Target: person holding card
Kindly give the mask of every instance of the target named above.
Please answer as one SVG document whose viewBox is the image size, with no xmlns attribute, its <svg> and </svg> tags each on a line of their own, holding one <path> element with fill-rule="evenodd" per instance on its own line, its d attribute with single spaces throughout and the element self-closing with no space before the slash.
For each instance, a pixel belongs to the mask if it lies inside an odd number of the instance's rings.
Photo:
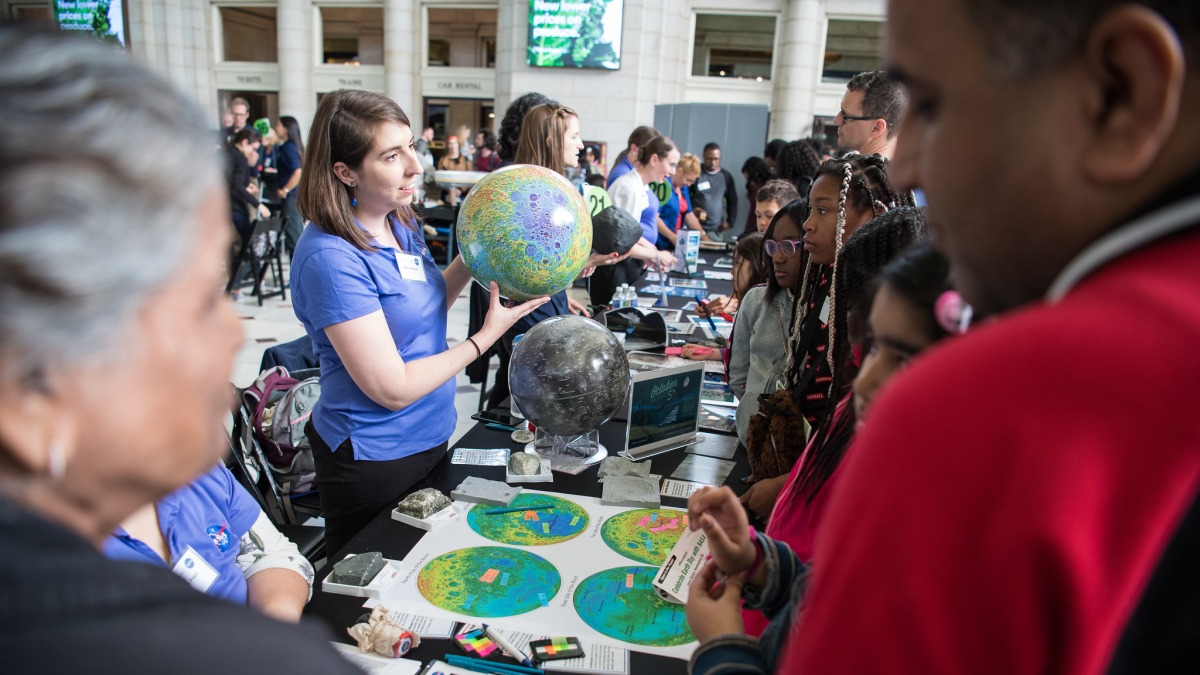
<svg viewBox="0 0 1200 675">
<path fill-rule="evenodd" d="M 295 312 L 312 340 L 320 362 L 322 394 L 305 429 L 313 447 L 328 549 L 333 555 L 372 518 L 428 474 L 444 454 L 456 423 L 453 377 L 488 349 L 511 325 L 547 301 L 541 297 L 512 307 L 501 304 L 498 288 L 492 283 L 490 306 L 481 330 L 453 348 L 446 348 L 447 309 L 469 282 L 470 274 L 459 257 L 441 272 L 429 254 L 411 205 L 423 175 L 408 118 L 400 107 L 382 95 L 356 90 L 342 90 L 323 97 L 312 125 L 299 190 L 300 213 L 311 222 L 298 243 L 290 274 Z"/>
</svg>

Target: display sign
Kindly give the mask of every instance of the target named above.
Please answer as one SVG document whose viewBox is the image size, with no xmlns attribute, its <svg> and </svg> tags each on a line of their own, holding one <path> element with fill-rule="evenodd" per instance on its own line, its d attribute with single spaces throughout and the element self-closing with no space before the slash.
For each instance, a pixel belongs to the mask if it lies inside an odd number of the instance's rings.
<svg viewBox="0 0 1200 675">
<path fill-rule="evenodd" d="M 530 0 L 527 64 L 540 67 L 566 67 L 617 70 L 620 66 L 621 36 L 623 8 L 623 0 Z"/>
<path fill-rule="evenodd" d="M 123 0 L 55 0 L 54 7 L 56 21 L 62 30 L 88 33 L 101 40 L 125 46 L 126 40 L 124 29 Z"/>
</svg>

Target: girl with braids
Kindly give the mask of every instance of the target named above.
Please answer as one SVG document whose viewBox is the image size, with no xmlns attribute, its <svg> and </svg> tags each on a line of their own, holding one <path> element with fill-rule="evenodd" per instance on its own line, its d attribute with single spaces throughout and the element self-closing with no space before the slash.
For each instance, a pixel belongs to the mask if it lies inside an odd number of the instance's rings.
<svg viewBox="0 0 1200 675">
<path fill-rule="evenodd" d="M 867 352 L 853 386 L 853 405 L 843 406 L 852 429 L 856 410 L 860 427 L 871 401 L 908 362 L 940 340 L 963 331 L 959 315 L 949 316 L 945 309 L 962 303 L 951 287 L 948 261 L 926 241 L 919 241 L 886 264 L 869 283 L 862 285 L 854 306 L 856 312 L 869 316 L 865 324 Z M 777 599 L 779 609 L 771 614 L 769 625 L 763 612 L 742 610 L 746 635 L 761 635 L 759 642 L 770 672 L 776 671 L 784 653 L 780 652 L 805 592 L 799 585 L 809 563 L 796 548 L 779 546 L 788 540 L 771 531 L 776 525 L 778 510 L 764 536 L 751 534 L 751 540 L 735 544 L 728 538 L 709 538 L 710 542 L 722 541 L 728 547 L 755 546 L 754 537 L 778 562 L 772 579 L 750 577 L 745 582 L 761 589 L 775 589 L 776 598 L 761 597 L 762 605 Z M 907 221 L 910 226 L 898 228 L 912 235 L 914 223 L 920 222 L 914 209 L 898 209 L 891 225 L 877 227 L 887 216 L 870 223 L 847 242 L 847 258 L 856 247 L 855 257 L 868 265 L 879 260 L 875 257 L 904 238 L 889 230 L 896 230 L 896 221 Z M 689 513 L 695 521 L 700 519 L 701 503 L 720 496 L 703 494 L 712 490 L 705 488 L 689 501 Z M 697 615 L 714 611 L 708 604 L 689 601 L 687 615 L 693 626 Z M 712 556 L 720 564 L 730 565 L 730 558 L 740 555 L 718 545 Z M 761 571 L 769 566 L 759 565 L 754 576 L 764 576 Z M 758 554 L 751 551 L 748 557 L 752 562 Z M 703 668 L 695 668 L 695 672 L 708 672 Z"/>
<path fill-rule="evenodd" d="M 857 372 L 863 339 L 862 320 L 870 303 L 864 301 L 869 283 L 888 262 L 924 234 L 923 213 L 914 207 L 901 207 L 873 219 L 850 236 L 841 252 L 834 291 L 839 300 L 836 309 L 831 311 L 831 334 L 842 336 L 827 349 L 833 368 L 830 395 L 839 404 L 826 412 L 806 448 L 787 476 L 759 481 L 742 499 L 753 512 L 770 517 L 766 531 L 768 535 L 791 546 L 800 561 L 806 564 L 812 557 L 812 542 L 830 490 L 823 489 L 837 468 L 854 431 L 854 416 L 851 407 L 851 385 Z M 755 634 L 766 622 L 758 612 L 746 612 L 744 618 L 748 633 Z"/>
</svg>

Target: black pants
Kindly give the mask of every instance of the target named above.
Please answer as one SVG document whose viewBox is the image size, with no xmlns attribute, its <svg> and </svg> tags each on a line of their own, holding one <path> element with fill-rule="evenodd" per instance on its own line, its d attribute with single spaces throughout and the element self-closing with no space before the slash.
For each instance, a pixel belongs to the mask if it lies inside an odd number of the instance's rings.
<svg viewBox="0 0 1200 675">
<path fill-rule="evenodd" d="M 284 219 L 285 250 L 287 251 L 289 259 L 293 256 L 296 244 L 304 228 L 304 223 L 297 206 L 297 192 L 293 189 L 282 202 L 281 214 Z"/>
<path fill-rule="evenodd" d="M 304 427 L 313 449 L 321 507 L 325 520 L 326 545 L 330 561 L 340 561 L 340 550 L 380 512 L 391 507 L 417 483 L 424 479 L 445 454 L 448 447 L 446 443 L 414 455 L 395 460 L 382 461 L 354 460 L 351 440 L 347 439 L 335 452 L 322 440 L 310 421 Z"/>
</svg>

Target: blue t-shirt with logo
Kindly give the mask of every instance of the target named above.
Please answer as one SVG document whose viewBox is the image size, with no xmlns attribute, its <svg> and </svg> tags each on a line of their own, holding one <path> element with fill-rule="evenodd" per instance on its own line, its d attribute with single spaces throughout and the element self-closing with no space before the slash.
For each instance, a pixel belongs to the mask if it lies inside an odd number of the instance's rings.
<svg viewBox="0 0 1200 675">
<path fill-rule="evenodd" d="M 402 410 L 392 411 L 374 402 L 354 382 L 325 332 L 325 328 L 381 310 L 399 354 L 407 363 L 446 351 L 447 302 L 445 281 L 419 234 L 389 216 L 393 233 L 404 252 L 385 247 L 366 252 L 313 224 L 299 237 L 290 273 L 294 311 L 312 341 L 320 366 L 321 395 L 313 411 L 312 423 L 326 444 L 335 451 L 348 437 L 352 440 L 354 459 L 380 461 L 400 459 L 435 447 L 449 440 L 457 421 L 454 403 L 455 384 L 453 377 Z M 419 255 L 424 280 L 409 280 L 401 277 L 398 255 Z"/>
<path fill-rule="evenodd" d="M 141 562 L 164 566 L 183 576 L 189 574 L 195 566 L 209 565 L 217 575 L 205 592 L 209 595 L 242 604 L 247 602 L 247 582 L 237 562 L 242 535 L 249 531 L 261 512 L 259 505 L 224 466 L 218 466 L 190 483 L 160 500 L 156 506 L 160 527 L 168 546 L 171 560 L 165 561 L 145 543 L 131 536 L 120 526 L 104 543 L 103 554 L 110 559 Z M 195 552 L 188 556 L 189 547 Z"/>
</svg>

